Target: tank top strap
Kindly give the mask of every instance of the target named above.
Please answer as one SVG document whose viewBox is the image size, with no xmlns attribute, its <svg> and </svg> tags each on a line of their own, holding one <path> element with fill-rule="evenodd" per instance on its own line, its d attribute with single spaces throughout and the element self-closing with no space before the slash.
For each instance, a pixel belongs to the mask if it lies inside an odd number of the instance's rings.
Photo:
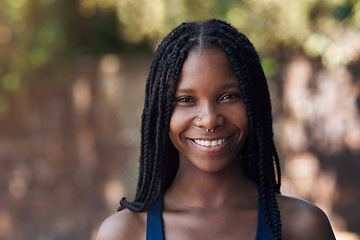
<svg viewBox="0 0 360 240">
<path fill-rule="evenodd" d="M 146 240 L 164 240 L 163 230 L 162 211 L 163 196 L 161 196 L 149 209 L 147 213 L 146 237 Z M 263 205 L 260 192 L 259 190 L 258 211 L 258 218 L 256 236 L 255 240 L 275 240 L 267 223 L 263 208 Z"/>
<path fill-rule="evenodd" d="M 161 195 L 159 199 L 150 207 L 147 213 L 146 234 L 146 240 L 164 240 L 163 232 L 162 211 L 163 195 Z"/>
<path fill-rule="evenodd" d="M 258 209 L 258 220 L 257 227 L 256 236 L 255 240 L 275 240 L 267 223 L 266 218 L 264 212 L 260 188 L 259 190 Z M 270 214 L 272 214 L 272 209 L 270 209 Z"/>
</svg>

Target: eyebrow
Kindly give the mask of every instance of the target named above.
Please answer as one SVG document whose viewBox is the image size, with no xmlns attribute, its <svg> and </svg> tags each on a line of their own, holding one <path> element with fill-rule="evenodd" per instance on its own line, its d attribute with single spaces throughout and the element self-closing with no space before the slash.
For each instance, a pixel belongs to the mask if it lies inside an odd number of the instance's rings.
<svg viewBox="0 0 360 240">
<path fill-rule="evenodd" d="M 178 92 L 185 93 L 191 93 L 195 92 L 195 90 L 186 88 L 181 88 L 179 89 L 176 90 L 177 94 Z"/>
<path fill-rule="evenodd" d="M 236 88 L 240 88 L 239 84 L 229 83 L 230 84 L 225 84 L 221 85 L 220 89 Z"/>
<path fill-rule="evenodd" d="M 230 83 L 229 84 L 225 84 L 221 85 L 220 89 L 236 88 L 240 89 L 240 86 L 238 84 Z M 180 88 L 175 91 L 178 93 L 194 93 L 195 91 L 195 90 L 188 88 Z"/>
</svg>

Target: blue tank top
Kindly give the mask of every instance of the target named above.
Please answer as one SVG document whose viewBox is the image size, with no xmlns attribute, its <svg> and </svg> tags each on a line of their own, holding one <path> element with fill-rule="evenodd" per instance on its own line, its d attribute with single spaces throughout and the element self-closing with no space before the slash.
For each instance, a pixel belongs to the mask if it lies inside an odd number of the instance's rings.
<svg viewBox="0 0 360 240">
<path fill-rule="evenodd" d="M 162 205 L 163 197 L 159 197 L 161 198 L 155 202 L 149 209 L 147 215 L 146 240 L 164 240 L 163 230 L 162 217 Z M 258 218 L 256 236 L 255 240 L 275 240 L 267 224 L 264 212 L 263 211 L 263 207 L 260 193 L 259 195 L 258 214 Z"/>
</svg>

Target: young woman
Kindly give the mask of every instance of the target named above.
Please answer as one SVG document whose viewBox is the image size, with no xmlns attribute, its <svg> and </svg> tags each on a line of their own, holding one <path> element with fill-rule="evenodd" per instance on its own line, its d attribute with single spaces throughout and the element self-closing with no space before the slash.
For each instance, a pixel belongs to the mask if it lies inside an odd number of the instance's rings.
<svg viewBox="0 0 360 240">
<path fill-rule="evenodd" d="M 120 203 L 119 211 L 104 221 L 97 234 L 97 240 L 148 240 L 209 239 L 250 240 L 309 239 L 324 240 L 335 239 L 334 235 L 326 215 L 318 208 L 309 202 L 280 195 L 280 170 L 279 161 L 273 139 L 271 107 L 267 83 L 256 51 L 250 41 L 242 34 L 228 24 L 220 20 L 210 20 L 202 23 L 183 23 L 166 36 L 156 51 L 147 81 L 144 108 L 142 117 L 140 171 L 135 201 L 129 203 L 124 197 Z"/>
</svg>

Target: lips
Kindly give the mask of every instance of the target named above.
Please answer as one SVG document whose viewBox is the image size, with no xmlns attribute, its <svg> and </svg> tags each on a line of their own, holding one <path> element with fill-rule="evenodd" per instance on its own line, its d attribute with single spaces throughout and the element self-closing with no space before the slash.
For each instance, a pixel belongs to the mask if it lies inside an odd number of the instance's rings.
<svg viewBox="0 0 360 240">
<path fill-rule="evenodd" d="M 222 144 L 227 141 L 228 137 L 226 138 L 221 138 L 213 140 L 194 139 L 192 139 L 192 141 L 201 146 L 210 147 L 214 147 Z"/>
</svg>

